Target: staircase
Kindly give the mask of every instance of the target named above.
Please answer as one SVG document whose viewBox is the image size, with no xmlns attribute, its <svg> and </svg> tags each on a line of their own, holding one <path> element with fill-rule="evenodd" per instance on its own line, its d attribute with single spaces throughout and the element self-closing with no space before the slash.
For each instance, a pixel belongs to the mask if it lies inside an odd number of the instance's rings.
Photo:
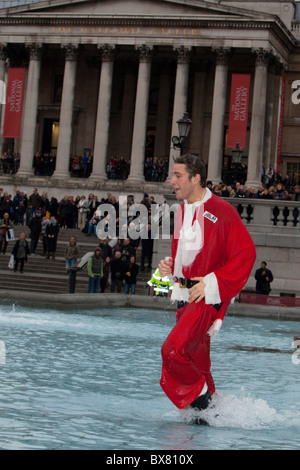
<svg viewBox="0 0 300 470">
<path fill-rule="evenodd" d="M 8 267 L 9 260 L 15 241 L 14 241 L 8 242 L 6 255 L 0 254 L 0 289 L 9 291 L 14 290 L 32 292 L 38 292 L 58 294 L 64 294 L 69 293 L 69 288 L 68 275 L 66 271 L 64 253 L 71 236 L 76 236 L 77 242 L 80 248 L 81 256 L 88 252 L 93 252 L 101 241 L 93 235 L 89 236 L 76 229 L 61 229 L 58 236 L 57 248 L 55 256 L 55 260 L 51 259 L 44 259 L 42 241 L 38 241 L 38 246 L 36 251 L 36 255 L 29 255 L 22 274 L 18 270 L 16 273 Z M 88 278 L 87 267 L 77 272 L 75 293 L 88 293 Z M 148 287 L 146 283 L 151 277 L 151 272 L 139 272 L 136 288 L 136 294 L 143 295 L 148 295 Z M 25 232 L 27 239 L 30 245 L 29 231 L 28 227 L 14 225 L 15 240 L 16 240 L 21 232 Z M 137 254 L 137 264 L 140 264 L 140 257 L 141 249 L 139 248 Z M 110 292 L 109 287 L 107 287 L 106 292 Z"/>
</svg>

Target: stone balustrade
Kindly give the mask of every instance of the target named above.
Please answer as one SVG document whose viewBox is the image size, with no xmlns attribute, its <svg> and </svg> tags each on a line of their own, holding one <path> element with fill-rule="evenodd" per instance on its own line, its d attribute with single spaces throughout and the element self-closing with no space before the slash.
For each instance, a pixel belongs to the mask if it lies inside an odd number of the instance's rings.
<svg viewBox="0 0 300 470">
<path fill-rule="evenodd" d="M 251 198 L 227 198 L 227 200 L 236 208 L 245 224 L 254 225 L 259 225 L 276 226 L 280 227 L 284 226 L 289 227 L 300 227 L 300 201 L 274 200 L 266 200 Z"/>
</svg>

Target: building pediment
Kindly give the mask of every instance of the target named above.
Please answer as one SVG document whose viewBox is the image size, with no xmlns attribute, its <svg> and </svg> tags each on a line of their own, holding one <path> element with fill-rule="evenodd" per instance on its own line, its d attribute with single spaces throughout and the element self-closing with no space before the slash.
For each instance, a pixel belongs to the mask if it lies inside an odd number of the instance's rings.
<svg viewBox="0 0 300 470">
<path fill-rule="evenodd" d="M 4 15 L 12 18 L 16 16 L 29 17 L 33 17 L 37 16 L 42 17 L 49 16 L 53 17 L 84 18 L 88 17 L 97 18 L 119 18 L 123 17 L 141 19 L 167 18 L 178 19 L 197 18 L 232 17 L 261 18 L 267 16 L 263 13 L 251 11 L 244 9 L 220 4 L 218 0 L 205 1 L 199 0 L 159 0 L 119 0 L 115 1 L 107 0 L 53 0 L 50 2 L 46 0 L 29 4 L 16 6 L 8 9 L 0 9 L 0 17 Z"/>
</svg>

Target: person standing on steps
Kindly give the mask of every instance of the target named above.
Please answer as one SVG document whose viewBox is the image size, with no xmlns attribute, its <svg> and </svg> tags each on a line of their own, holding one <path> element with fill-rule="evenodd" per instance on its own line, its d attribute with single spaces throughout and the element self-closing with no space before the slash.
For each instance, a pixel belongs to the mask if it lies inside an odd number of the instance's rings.
<svg viewBox="0 0 300 470">
<path fill-rule="evenodd" d="M 54 216 L 51 216 L 49 222 L 46 227 L 45 232 L 46 240 L 47 252 L 46 259 L 50 259 L 50 254 L 52 254 L 52 258 L 54 261 L 55 257 L 55 254 L 57 245 L 57 241 L 59 230 L 59 226 Z"/>
<path fill-rule="evenodd" d="M 24 273 L 24 264 L 26 260 L 27 262 L 27 257 L 29 253 L 29 245 L 26 239 L 25 232 L 21 232 L 19 238 L 16 242 L 12 251 L 12 253 L 14 256 L 14 272 L 16 272 L 18 268 L 19 262 L 20 264 L 20 273 Z"/>
<path fill-rule="evenodd" d="M 41 233 L 42 229 L 42 217 L 41 210 L 37 210 L 36 215 L 32 217 L 28 224 L 28 226 L 30 230 L 30 240 L 31 238 L 30 245 L 30 254 L 34 255 L 36 254 L 36 250 L 38 243 L 39 237 Z"/>
<path fill-rule="evenodd" d="M 71 236 L 70 239 L 69 243 L 65 250 L 65 256 L 66 266 L 67 272 L 69 276 L 69 281 L 70 279 L 70 273 L 69 268 L 73 267 L 76 263 L 80 256 L 80 249 L 77 243 L 76 238 L 75 236 Z"/>
<path fill-rule="evenodd" d="M 136 287 L 137 277 L 139 269 L 139 267 L 136 263 L 134 254 L 132 255 L 129 260 L 126 270 L 125 275 L 125 293 L 128 294 L 130 293 L 134 295 L 136 292 Z"/>
<path fill-rule="evenodd" d="M 103 261 L 101 257 L 101 250 L 99 247 L 94 250 L 94 255 L 89 258 L 88 263 L 88 267 L 87 265 L 89 280 L 88 289 L 88 293 L 98 293 L 100 288 L 100 282 L 101 278 L 103 275 Z"/>
<path fill-rule="evenodd" d="M 173 233 L 171 256 L 159 262 L 159 271 L 162 276 L 172 275 L 174 283 L 171 298 L 177 302 L 176 324 L 162 346 L 162 371 L 160 385 L 171 401 L 180 409 L 190 407 L 200 410 L 207 408 L 215 391 L 215 387 L 210 368 L 210 338 L 219 332 L 228 306 L 232 298 L 238 294 L 247 281 L 256 258 L 254 244 L 236 209 L 230 204 L 212 193 L 206 186 L 206 167 L 201 158 L 188 154 L 175 159 L 171 182 L 178 200 L 185 201 L 177 208 L 174 235 Z M 195 424 L 208 424 L 198 417 Z"/>
<path fill-rule="evenodd" d="M 7 241 L 7 235 L 12 227 L 12 223 L 10 220 L 8 211 L 3 214 L 3 219 L 0 220 L 0 253 L 5 254 L 6 252 L 8 242 Z"/>
</svg>

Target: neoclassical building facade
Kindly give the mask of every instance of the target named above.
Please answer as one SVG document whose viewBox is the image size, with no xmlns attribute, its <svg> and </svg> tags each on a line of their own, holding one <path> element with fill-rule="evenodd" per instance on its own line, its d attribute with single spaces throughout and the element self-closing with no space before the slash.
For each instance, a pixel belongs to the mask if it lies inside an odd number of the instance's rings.
<svg viewBox="0 0 300 470">
<path fill-rule="evenodd" d="M 222 168 L 231 158 L 231 149 L 226 146 L 230 108 L 231 79 L 233 74 L 250 74 L 250 89 L 247 119 L 246 144 L 240 157 L 247 167 L 246 185 L 256 187 L 261 183 L 261 167 L 271 165 L 283 174 L 290 173 L 296 180 L 300 174 L 300 108 L 292 98 L 300 78 L 300 24 L 297 19 L 297 6 L 294 1 L 275 1 L 127 0 L 56 0 L 27 3 L 1 1 L 0 18 L 0 80 L 7 81 L 9 67 L 22 67 L 26 70 L 20 137 L 12 140 L 3 135 L 6 104 L 2 106 L 0 137 L 3 153 L 11 147 L 21 155 L 17 174 L 0 175 L 1 184 L 58 188 L 73 187 L 107 189 L 113 187 L 130 191 L 146 191 L 150 184 L 151 190 L 160 194 L 163 184 L 145 182 L 144 165 L 146 157 L 163 157 L 167 162 L 170 177 L 174 157 L 180 152 L 172 147 L 172 136 L 178 134 L 177 120 L 187 111 L 193 123 L 185 148 L 202 157 L 207 165 L 208 177 L 214 184 L 222 180 Z M 35 176 L 33 163 L 36 152 L 53 153 L 57 159 L 53 176 Z M 93 155 L 93 165 L 88 178 L 84 180 L 70 174 L 70 158 L 87 153 Z M 127 180 L 120 182 L 107 179 L 107 164 L 112 156 L 122 157 L 130 163 Z"/>
</svg>

